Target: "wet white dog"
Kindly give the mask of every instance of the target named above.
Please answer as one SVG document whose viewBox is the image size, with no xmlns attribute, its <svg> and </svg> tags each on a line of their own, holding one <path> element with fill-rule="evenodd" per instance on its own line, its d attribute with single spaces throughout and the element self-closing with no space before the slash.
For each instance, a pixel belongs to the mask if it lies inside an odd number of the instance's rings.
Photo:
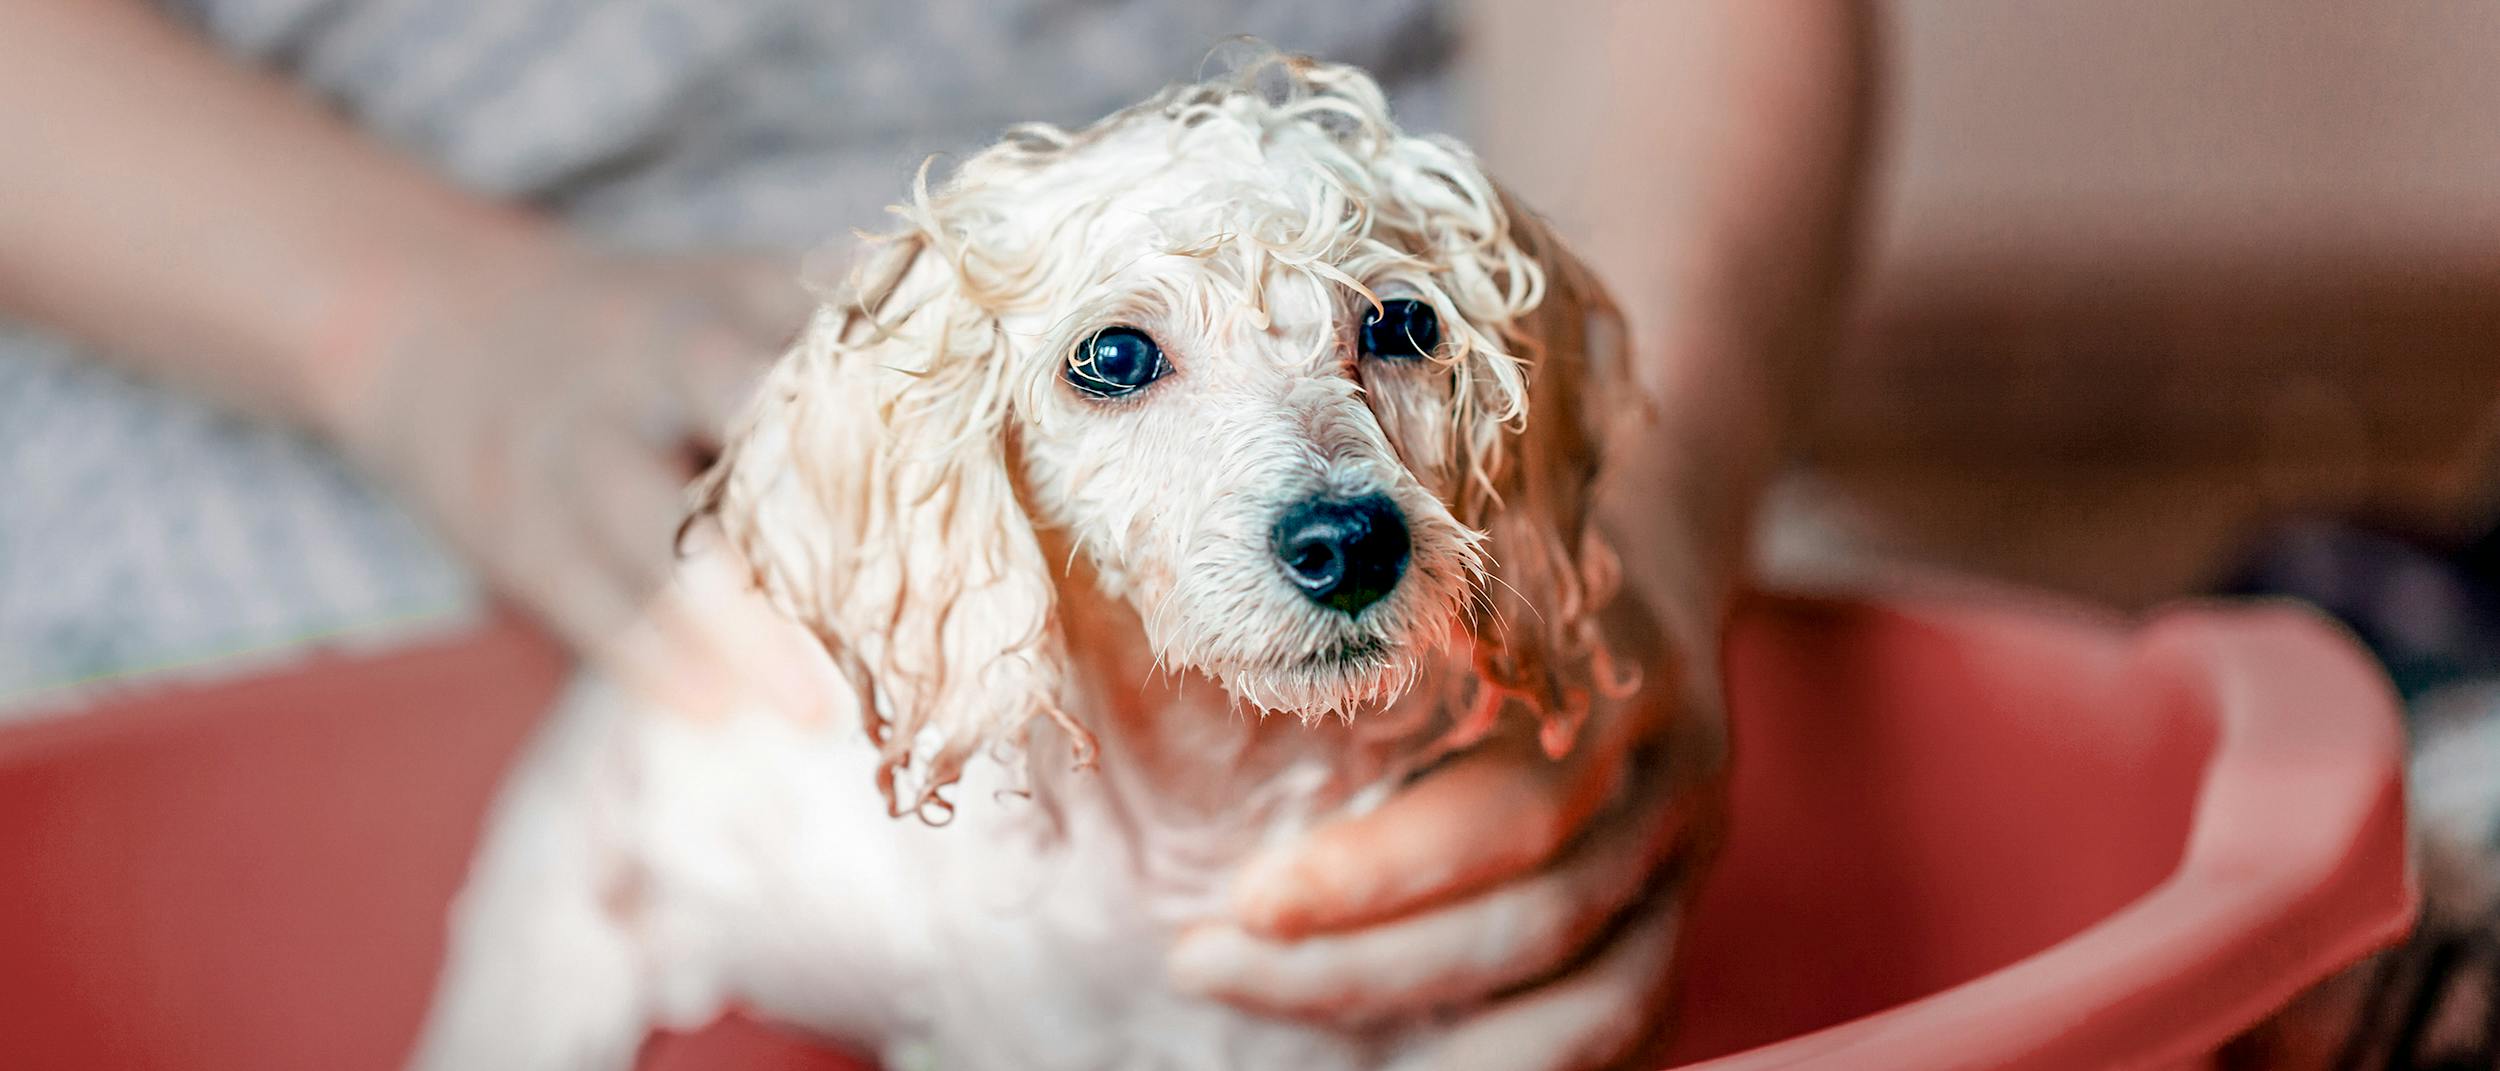
<svg viewBox="0 0 2500 1071">
<path fill-rule="evenodd" d="M 706 718 L 587 682 L 515 776 L 457 911 L 450 961 L 416 1062 L 439 1071 L 626 1067 L 651 1025 L 697 1026 L 732 1005 L 871 1048 L 898 1068 L 1363 1068 L 1430 1059 L 1433 1022 L 1319 1025 L 1258 1015 L 1188 993 L 1164 959 L 1180 928 L 1221 913 L 1227 880 L 1244 859 L 1512 721 L 1539 726 L 1552 751 L 1633 683 L 1607 654 L 1634 600 L 1615 597 L 1616 561 L 1588 522 L 1600 440 L 1631 397 L 1612 314 L 1582 271 L 1450 141 L 1401 134 L 1372 80 L 1349 68 L 1278 58 L 1234 78 L 1175 89 L 1082 131 L 1023 127 L 899 209 L 907 227 L 871 245 L 773 373 L 700 492 L 680 585 L 696 605 L 765 600 L 822 672 L 815 716 L 760 705 Z"/>
</svg>

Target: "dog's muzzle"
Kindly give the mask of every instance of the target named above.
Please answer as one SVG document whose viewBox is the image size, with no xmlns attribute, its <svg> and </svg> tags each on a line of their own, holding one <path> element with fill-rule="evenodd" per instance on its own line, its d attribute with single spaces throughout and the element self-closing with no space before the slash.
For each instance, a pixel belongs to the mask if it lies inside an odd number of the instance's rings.
<svg viewBox="0 0 2500 1071">
<path fill-rule="evenodd" d="M 1410 533 L 1398 508 L 1386 498 L 1376 494 L 1348 500 L 1319 497 L 1304 500 L 1286 509 L 1274 529 L 1274 547 L 1288 578 L 1312 601 L 1352 616 L 1389 595 L 1402 576 L 1410 554 Z"/>
</svg>

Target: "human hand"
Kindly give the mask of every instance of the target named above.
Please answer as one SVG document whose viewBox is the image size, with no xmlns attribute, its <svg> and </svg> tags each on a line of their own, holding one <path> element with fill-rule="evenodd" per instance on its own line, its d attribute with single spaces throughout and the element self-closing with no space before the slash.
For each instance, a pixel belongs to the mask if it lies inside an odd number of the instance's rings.
<svg viewBox="0 0 2500 1071">
<path fill-rule="evenodd" d="M 1651 660 L 1641 694 L 1593 717 L 1575 750 L 1558 761 L 1545 755 L 1530 728 L 1498 736 L 1420 777 L 1373 811 L 1335 820 L 1251 863 L 1234 883 L 1231 918 L 1184 933 L 1169 960 L 1182 987 L 1265 1013 L 1350 1026 L 1423 1022 L 1456 1010 L 1465 1018 L 1418 1034 L 1405 1060 L 1416 1067 L 1571 1068 L 1610 1066 L 1645 1041 L 1671 965 L 1682 888 L 1717 841 L 1726 749 L 1713 674 L 1678 671 L 1715 655 L 1715 644 L 1694 636 L 1690 654 Z M 1678 645 L 1648 634 L 1649 650 L 1677 651 Z"/>
<path fill-rule="evenodd" d="M 1244 870 L 1229 918 L 1182 935 L 1169 965 L 1180 985 L 1250 1008 L 1323 1021 L 1418 1026 L 1404 1055 L 1420 1066 L 1543 1069 L 1599 1068 L 1644 1056 L 1672 962 L 1678 903 L 1713 847 L 1722 814 L 1726 743 L 1716 668 L 1719 628 L 1743 573 L 1756 498 L 1788 450 L 1844 304 L 1871 126 L 1872 18 L 1856 0 L 1778 0 L 1664 5 L 1588 2 L 1478 4 L 1470 48 L 1479 48 L 1486 155 L 1527 203 L 1543 205 L 1624 308 L 1640 358 L 1633 365 L 1660 407 L 1654 438 L 1606 451 L 1613 492 L 1598 501 L 1624 555 L 1625 593 L 1644 601 L 1664 633 L 1645 645 L 1608 626 L 1624 654 L 1659 653 L 1634 701 L 1591 720 L 1575 752 L 1555 762 L 1525 741 L 1498 739 L 1415 780 L 1372 812 L 1327 824 Z"/>
<path fill-rule="evenodd" d="M 667 258 L 606 255 L 569 248 L 477 265 L 473 276 L 430 293 L 428 302 L 378 304 L 365 340 L 348 355 L 350 383 L 316 420 L 349 454 L 403 493 L 501 588 L 584 653 L 602 654 L 640 611 L 667 571 L 689 479 L 771 359 L 803 323 L 809 304 L 790 268 L 747 257 Z"/>
</svg>

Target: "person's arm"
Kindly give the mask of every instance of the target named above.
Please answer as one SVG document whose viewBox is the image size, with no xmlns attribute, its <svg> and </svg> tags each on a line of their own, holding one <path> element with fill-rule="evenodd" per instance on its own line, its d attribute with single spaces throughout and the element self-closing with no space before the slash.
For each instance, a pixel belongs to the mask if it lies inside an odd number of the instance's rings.
<svg viewBox="0 0 2500 1071">
<path fill-rule="evenodd" d="M 321 434 L 407 495 L 507 591 L 585 650 L 601 646 L 657 585 L 682 508 L 685 441 L 716 437 L 763 362 L 801 321 L 805 305 L 788 269 L 744 258 L 643 260 L 592 253 L 539 215 L 463 191 L 344 121 L 295 86 L 228 60 L 141 0 L 15 0 L 0 12 L 0 311 L 81 340 L 89 351 Z"/>
<path fill-rule="evenodd" d="M 1360 1020 L 1415 1015 L 1578 961 L 1579 968 L 1484 1006 L 1420 1057 L 1431 1066 L 1576 1068 L 1609 1064 L 1640 1038 L 1669 962 L 1674 907 L 1642 896 L 1658 880 L 1690 881 L 1689 859 L 1712 839 L 1724 742 L 1714 669 L 1720 622 L 1742 577 L 1757 497 L 1786 452 L 1836 323 L 1855 246 L 1871 110 L 1871 16 L 1858 0 L 1523 0 L 1482 3 L 1469 30 L 1488 167 L 1532 208 L 1545 211 L 1623 306 L 1644 383 L 1662 410 L 1649 441 L 1616 443 L 1605 507 L 1630 583 L 1667 619 L 1685 675 L 1652 674 L 1623 731 L 1583 731 L 1583 745 L 1559 763 L 1532 747 L 1484 747 L 1428 773 L 1371 812 L 1329 823 L 1250 868 L 1236 882 L 1232 925 L 1202 928 L 1175 947 L 1174 972 L 1188 987 L 1256 1008 Z M 1622 785 L 1622 800 L 1594 815 L 1579 803 L 1603 784 Z M 1613 943 L 1580 959 L 1584 942 L 1608 933 Z"/>
<path fill-rule="evenodd" d="M 351 127 L 292 85 L 228 60 L 142 0 L 24 0 L 0 6 L 0 138 L 12 162 L 0 171 L 0 309 L 76 336 L 117 358 L 308 424 L 324 424 L 356 391 L 381 321 L 436 312 L 547 253 L 547 227 L 527 213 L 463 193 Z"/>
<path fill-rule="evenodd" d="M 1873 14 L 1858 0 L 1568 0 L 1480 3 L 1469 44 L 1478 66 L 1479 145 L 1492 171 L 1550 219 L 1621 303 L 1653 395 L 1662 403 L 1661 441 L 1634 455 L 1617 502 L 1655 518 L 1671 514 L 1694 542 L 1695 576 L 1644 578 L 1663 605 L 1718 610 L 1742 570 L 1759 493 L 1789 451 L 1834 335 L 1859 237 L 1865 171 L 1874 122 Z"/>
</svg>

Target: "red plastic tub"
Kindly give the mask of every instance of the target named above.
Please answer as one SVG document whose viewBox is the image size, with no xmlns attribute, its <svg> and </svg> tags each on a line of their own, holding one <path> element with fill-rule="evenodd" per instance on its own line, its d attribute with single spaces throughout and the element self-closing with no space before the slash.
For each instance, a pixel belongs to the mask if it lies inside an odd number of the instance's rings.
<svg viewBox="0 0 2500 1071">
<path fill-rule="evenodd" d="M 1677 1062 L 1722 1071 L 1773 1067 L 1839 1069 L 2201 1067 L 2219 1045 L 2306 986 L 2398 936 L 2410 921 L 2394 702 L 2360 651 L 2325 624 L 2289 608 L 2184 608 L 2132 631 L 2101 619 L 2033 609 L 1765 600 L 1749 608 L 1731 635 L 1728 663 L 1737 744 L 1735 828 L 1687 924 Z M 451 642 L 238 684 L 161 693 L 69 720 L 0 731 L 0 1063 L 10 1067 L 283 1071 L 394 1067 L 420 1016 L 450 897 L 493 783 L 564 672 L 554 649 L 509 625 Z M 644 1062 L 668 1070 L 854 1067 L 840 1056 L 745 1022 L 658 1040 Z"/>
</svg>

